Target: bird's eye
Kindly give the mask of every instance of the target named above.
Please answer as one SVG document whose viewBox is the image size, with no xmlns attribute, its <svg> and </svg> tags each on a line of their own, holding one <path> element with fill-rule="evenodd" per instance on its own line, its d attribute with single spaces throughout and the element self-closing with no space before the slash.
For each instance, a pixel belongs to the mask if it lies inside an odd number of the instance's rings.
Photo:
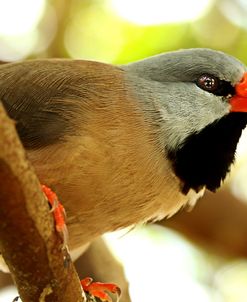
<svg viewBox="0 0 247 302">
<path fill-rule="evenodd" d="M 198 87 L 204 90 L 214 94 L 214 95 L 228 97 L 233 96 L 235 93 L 235 89 L 231 84 L 230 82 L 224 80 L 220 80 L 220 79 L 212 75 L 208 74 L 204 74 L 200 76 L 195 82 Z"/>
<path fill-rule="evenodd" d="M 196 83 L 198 87 L 199 87 L 204 90 L 211 92 L 213 92 L 217 90 L 219 83 L 219 79 L 211 75 L 204 74 L 199 77 Z"/>
</svg>

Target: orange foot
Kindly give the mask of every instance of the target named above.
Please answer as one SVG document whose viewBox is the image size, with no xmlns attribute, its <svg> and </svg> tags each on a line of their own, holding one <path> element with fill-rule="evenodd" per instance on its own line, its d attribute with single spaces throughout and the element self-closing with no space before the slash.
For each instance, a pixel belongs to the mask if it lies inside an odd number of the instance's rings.
<svg viewBox="0 0 247 302">
<path fill-rule="evenodd" d="M 68 240 L 68 233 L 67 228 L 65 222 L 65 210 L 63 206 L 59 201 L 57 195 L 48 187 L 44 185 L 41 185 L 42 190 L 44 193 L 50 204 L 51 208 L 51 212 L 52 212 L 54 217 L 56 230 L 62 235 L 64 243 L 64 246 L 67 246 Z"/>
<path fill-rule="evenodd" d="M 101 301 L 112 302 L 112 300 L 110 296 L 106 293 L 107 291 L 109 292 L 117 295 L 117 299 L 116 302 L 118 302 L 121 294 L 121 290 L 120 289 L 117 285 L 109 283 L 93 282 L 93 279 L 89 277 L 85 278 L 86 279 L 81 280 L 81 284 L 85 292 L 92 296 L 96 298 L 99 298 Z"/>
</svg>

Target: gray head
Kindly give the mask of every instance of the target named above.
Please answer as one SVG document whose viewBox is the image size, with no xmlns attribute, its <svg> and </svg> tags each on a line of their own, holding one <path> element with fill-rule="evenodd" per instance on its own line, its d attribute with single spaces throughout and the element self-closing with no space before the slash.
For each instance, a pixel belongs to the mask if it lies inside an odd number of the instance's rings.
<svg viewBox="0 0 247 302">
<path fill-rule="evenodd" d="M 186 49 L 162 54 L 123 66 L 124 69 L 130 72 L 131 76 L 136 75 L 138 79 L 134 80 L 137 94 L 143 93 L 143 98 L 154 99 L 155 103 L 155 107 L 159 109 L 163 122 L 161 126 L 165 128 L 165 144 L 174 147 L 179 147 L 190 134 L 199 131 L 209 124 L 229 113 L 230 108 L 229 101 L 229 97 L 233 90 L 231 90 L 242 78 L 246 68 L 242 63 L 233 57 L 218 51 L 207 49 Z M 211 75 L 217 79 L 221 80 L 226 90 L 221 93 L 206 91 L 198 86 L 198 82 L 203 75 Z"/>
<path fill-rule="evenodd" d="M 146 102 L 152 102 L 160 117 L 160 139 L 163 149 L 171 160 L 176 173 L 184 182 L 184 192 L 191 188 L 197 191 L 204 186 L 212 190 L 216 189 L 224 178 L 234 158 L 235 149 L 242 130 L 245 126 L 247 121 L 247 114 L 243 112 L 239 114 L 233 113 L 231 102 L 232 98 L 235 94 L 235 88 L 244 76 L 246 68 L 241 62 L 234 58 L 221 52 L 208 49 L 187 49 L 163 54 L 130 64 L 122 67 L 127 73 L 134 90 L 138 95 L 138 99 L 142 99 Z M 247 110 L 247 98 L 245 98 L 245 111 Z"/>
</svg>

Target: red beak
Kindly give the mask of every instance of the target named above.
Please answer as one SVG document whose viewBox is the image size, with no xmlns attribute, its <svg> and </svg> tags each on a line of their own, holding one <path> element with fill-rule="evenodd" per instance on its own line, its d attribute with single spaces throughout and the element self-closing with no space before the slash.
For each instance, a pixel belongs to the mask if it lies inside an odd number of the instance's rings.
<svg viewBox="0 0 247 302">
<path fill-rule="evenodd" d="M 247 112 L 247 73 L 246 71 L 242 79 L 239 83 L 235 85 L 235 89 L 236 93 L 231 99 L 230 101 L 231 107 L 231 112 Z"/>
</svg>

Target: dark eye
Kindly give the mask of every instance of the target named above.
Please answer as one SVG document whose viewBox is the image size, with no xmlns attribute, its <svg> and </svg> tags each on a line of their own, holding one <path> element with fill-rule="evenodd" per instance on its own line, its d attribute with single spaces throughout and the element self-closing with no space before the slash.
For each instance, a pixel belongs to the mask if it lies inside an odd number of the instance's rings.
<svg viewBox="0 0 247 302">
<path fill-rule="evenodd" d="M 219 79 L 211 75 L 203 74 L 205 75 L 200 76 L 197 81 L 197 86 L 204 90 L 211 92 L 213 92 L 217 90 L 219 83 Z"/>
<path fill-rule="evenodd" d="M 196 81 L 196 85 L 200 88 L 204 90 L 212 93 L 218 96 L 222 96 L 227 97 L 233 96 L 235 94 L 235 90 L 233 86 L 232 86 L 230 82 L 224 80 L 220 80 L 220 79 L 212 75 L 206 74 L 202 74 Z"/>
</svg>

